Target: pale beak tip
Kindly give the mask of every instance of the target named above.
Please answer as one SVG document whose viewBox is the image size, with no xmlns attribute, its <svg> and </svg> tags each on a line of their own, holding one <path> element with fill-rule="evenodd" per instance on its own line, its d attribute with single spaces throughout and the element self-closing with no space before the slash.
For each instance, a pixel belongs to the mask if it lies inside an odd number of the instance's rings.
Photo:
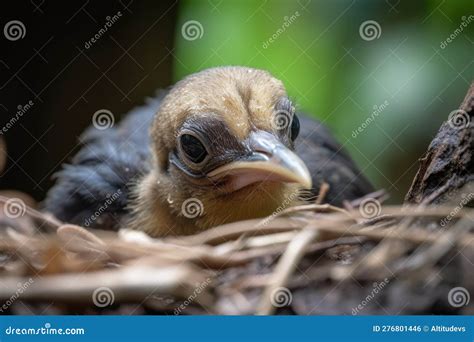
<svg viewBox="0 0 474 342">
<path fill-rule="evenodd" d="M 296 178 L 295 179 L 295 183 L 297 183 L 303 186 L 303 188 L 307 189 L 311 189 L 312 187 L 312 179 L 308 169 L 307 168 L 303 163 L 300 171 L 295 173 Z"/>
</svg>

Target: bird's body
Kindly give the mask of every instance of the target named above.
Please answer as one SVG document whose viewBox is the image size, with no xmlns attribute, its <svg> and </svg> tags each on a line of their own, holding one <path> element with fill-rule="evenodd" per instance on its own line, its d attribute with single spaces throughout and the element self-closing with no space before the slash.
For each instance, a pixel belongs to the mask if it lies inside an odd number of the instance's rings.
<svg viewBox="0 0 474 342">
<path fill-rule="evenodd" d="M 128 226 L 145 231 L 154 236 L 189 234 L 228 222 L 271 215 L 276 209 L 301 203 L 303 193 L 308 197 L 309 187 L 314 198 L 323 182 L 330 186 L 324 202 L 340 205 L 342 201 L 357 198 L 372 190 L 371 186 L 326 128 L 318 122 L 300 114 L 300 126 L 282 84 L 266 72 L 242 67 L 225 67 L 207 70 L 190 76 L 177 84 L 166 96 L 150 99 L 146 105 L 134 110 L 117 126 L 103 131 L 92 127 L 81 138 L 83 146 L 72 162 L 59 173 L 57 184 L 51 189 L 45 202 L 45 208 L 63 221 L 107 229 Z M 285 122 L 274 121 L 281 114 Z"/>
</svg>

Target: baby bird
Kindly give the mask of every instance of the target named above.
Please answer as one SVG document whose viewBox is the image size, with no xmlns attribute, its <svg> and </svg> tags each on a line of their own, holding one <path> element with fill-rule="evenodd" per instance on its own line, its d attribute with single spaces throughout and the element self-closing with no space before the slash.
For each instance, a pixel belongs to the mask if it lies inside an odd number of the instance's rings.
<svg viewBox="0 0 474 342">
<path fill-rule="evenodd" d="M 102 130 L 92 127 L 81 137 L 83 147 L 68 166 L 57 175 L 58 181 L 48 194 L 44 208 L 66 222 L 107 229 L 114 229 L 125 226 L 144 231 L 153 236 L 182 235 L 196 233 L 217 225 L 241 220 L 268 216 L 277 211 L 315 197 L 323 181 L 330 186 L 324 201 L 337 205 L 372 191 L 372 187 L 324 126 L 296 112 L 281 82 L 265 71 L 244 67 L 220 67 L 205 70 L 187 77 L 176 84 L 165 96 L 150 100 L 147 106 L 133 110 L 118 127 Z"/>
</svg>

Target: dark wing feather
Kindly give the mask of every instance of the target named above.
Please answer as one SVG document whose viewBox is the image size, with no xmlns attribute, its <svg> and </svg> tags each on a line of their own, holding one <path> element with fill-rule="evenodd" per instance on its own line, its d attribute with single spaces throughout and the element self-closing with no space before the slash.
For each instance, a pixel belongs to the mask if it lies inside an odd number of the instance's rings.
<svg viewBox="0 0 474 342">
<path fill-rule="evenodd" d="M 119 224 L 121 219 L 125 213 L 130 193 L 130 186 L 135 179 L 149 170 L 149 129 L 154 115 L 160 104 L 160 98 L 154 99 L 149 99 L 146 105 L 132 110 L 118 126 L 102 130 L 96 128 L 92 126 L 81 136 L 80 140 L 82 147 L 70 165 L 66 165 L 63 170 L 56 174 L 57 182 L 50 190 L 44 204 L 44 209 L 50 212 L 63 221 L 88 226 L 115 229 Z"/>
<path fill-rule="evenodd" d="M 330 187 L 328 192 L 324 201 L 337 205 L 341 205 L 344 200 L 350 200 L 361 197 L 369 192 L 373 191 L 373 187 L 361 172 L 341 145 L 337 142 L 328 129 L 317 120 L 311 119 L 301 114 L 297 114 L 300 119 L 301 127 L 300 134 L 296 141 L 296 152 L 306 164 L 311 174 L 313 182 L 313 187 L 312 196 L 318 195 L 320 185 L 324 182 L 328 183 Z"/>
</svg>

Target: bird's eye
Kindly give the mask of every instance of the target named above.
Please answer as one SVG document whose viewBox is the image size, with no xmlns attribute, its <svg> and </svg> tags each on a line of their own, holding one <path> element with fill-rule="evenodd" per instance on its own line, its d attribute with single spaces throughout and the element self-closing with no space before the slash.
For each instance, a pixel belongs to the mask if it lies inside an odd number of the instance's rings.
<svg viewBox="0 0 474 342">
<path fill-rule="evenodd" d="M 295 113 L 295 115 L 293 115 L 293 118 L 290 129 L 290 137 L 292 141 L 296 141 L 295 140 L 299 134 L 300 130 L 300 123 L 298 118 Z"/>
<path fill-rule="evenodd" d="M 198 138 L 193 135 L 189 134 L 183 134 L 180 138 L 180 142 L 181 148 L 186 158 L 190 160 L 193 163 L 198 164 L 203 162 L 208 154 L 208 153 L 204 145 Z"/>
</svg>

